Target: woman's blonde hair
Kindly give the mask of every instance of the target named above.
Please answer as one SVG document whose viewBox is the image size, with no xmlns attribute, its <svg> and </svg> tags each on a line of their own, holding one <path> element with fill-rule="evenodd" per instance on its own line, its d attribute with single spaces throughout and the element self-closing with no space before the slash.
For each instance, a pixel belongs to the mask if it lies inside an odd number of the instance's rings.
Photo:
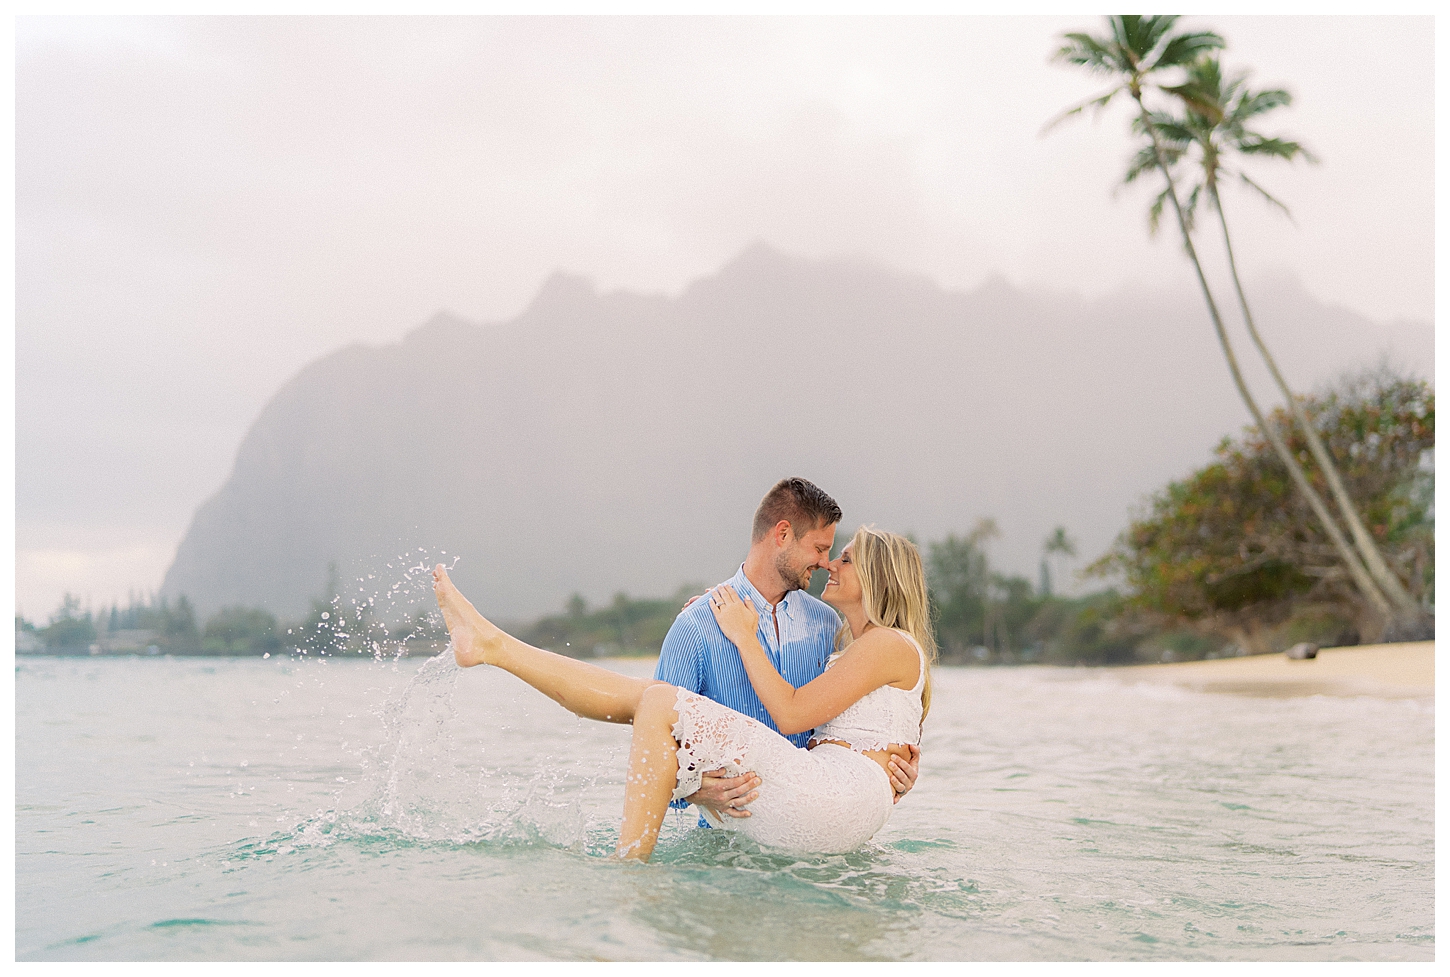
<svg viewBox="0 0 1450 977">
<path fill-rule="evenodd" d="M 862 590 L 862 598 L 867 620 L 876 626 L 899 629 L 911 635 L 925 653 L 926 671 L 922 694 L 923 720 L 930 706 L 931 694 L 930 665 L 936 661 L 937 650 L 931 625 L 927 583 L 920 554 L 916 546 L 905 537 L 862 525 L 850 541 L 852 561 Z M 842 638 L 849 636 L 849 628 L 844 628 Z"/>
</svg>

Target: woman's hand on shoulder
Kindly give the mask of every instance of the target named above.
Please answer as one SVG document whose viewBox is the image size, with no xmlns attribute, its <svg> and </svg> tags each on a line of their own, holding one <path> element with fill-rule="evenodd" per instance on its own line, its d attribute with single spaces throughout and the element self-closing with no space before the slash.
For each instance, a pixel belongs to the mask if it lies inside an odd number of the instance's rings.
<svg viewBox="0 0 1450 977">
<path fill-rule="evenodd" d="M 742 600 L 730 585 L 722 585 L 709 592 L 710 606 L 716 620 L 722 631 L 738 648 L 756 636 L 758 629 L 758 613 L 753 605 Z"/>
</svg>

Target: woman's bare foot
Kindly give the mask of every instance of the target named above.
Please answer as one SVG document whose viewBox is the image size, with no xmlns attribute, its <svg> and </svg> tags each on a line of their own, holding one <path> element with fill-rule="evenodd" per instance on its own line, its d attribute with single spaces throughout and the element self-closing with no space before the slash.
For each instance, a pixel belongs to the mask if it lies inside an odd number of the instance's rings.
<svg viewBox="0 0 1450 977">
<path fill-rule="evenodd" d="M 457 664 L 463 668 L 481 664 L 492 664 L 502 645 L 502 633 L 482 616 L 454 585 L 442 564 L 438 564 L 433 572 L 435 595 L 449 632 Z"/>
</svg>

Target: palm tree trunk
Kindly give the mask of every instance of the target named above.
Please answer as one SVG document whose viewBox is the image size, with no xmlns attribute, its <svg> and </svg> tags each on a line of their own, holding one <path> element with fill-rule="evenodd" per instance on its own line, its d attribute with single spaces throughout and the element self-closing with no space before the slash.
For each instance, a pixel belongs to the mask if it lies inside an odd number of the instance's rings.
<svg viewBox="0 0 1450 977">
<path fill-rule="evenodd" d="M 1294 483 L 1305 497 L 1330 538 L 1360 592 L 1386 619 L 1393 616 L 1392 607 L 1347 542 L 1341 531 L 1274 427 L 1266 421 L 1243 380 L 1236 358 L 1191 239 L 1171 175 L 1164 160 L 1162 149 L 1139 91 L 1135 88 L 1130 92 L 1139 106 L 1143 127 L 1150 137 L 1159 169 L 1166 179 L 1168 193 L 1182 234 L 1184 245 L 1196 273 L 1218 338 L 1236 387 L 1259 428 L 1287 468 Z"/>
<path fill-rule="evenodd" d="M 1277 385 L 1289 404 L 1292 415 L 1305 434 L 1311 453 L 1325 475 L 1332 496 L 1353 537 L 1356 548 L 1370 574 L 1384 593 L 1402 612 L 1423 617 L 1422 609 L 1387 565 L 1360 517 L 1344 486 L 1336 466 L 1299 401 L 1293 395 L 1256 328 L 1237 270 L 1228 228 L 1216 186 L 1209 186 L 1212 205 L 1219 215 L 1231 275 L 1248 331 Z"/>
</svg>

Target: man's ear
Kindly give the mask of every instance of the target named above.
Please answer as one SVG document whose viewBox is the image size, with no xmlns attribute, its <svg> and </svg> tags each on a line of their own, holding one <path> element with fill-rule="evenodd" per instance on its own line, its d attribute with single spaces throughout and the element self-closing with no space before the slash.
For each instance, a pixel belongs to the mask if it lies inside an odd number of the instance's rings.
<svg viewBox="0 0 1450 977">
<path fill-rule="evenodd" d="M 792 540 L 792 528 L 789 520 L 780 520 L 773 529 L 773 538 L 778 546 L 785 546 Z"/>
</svg>

